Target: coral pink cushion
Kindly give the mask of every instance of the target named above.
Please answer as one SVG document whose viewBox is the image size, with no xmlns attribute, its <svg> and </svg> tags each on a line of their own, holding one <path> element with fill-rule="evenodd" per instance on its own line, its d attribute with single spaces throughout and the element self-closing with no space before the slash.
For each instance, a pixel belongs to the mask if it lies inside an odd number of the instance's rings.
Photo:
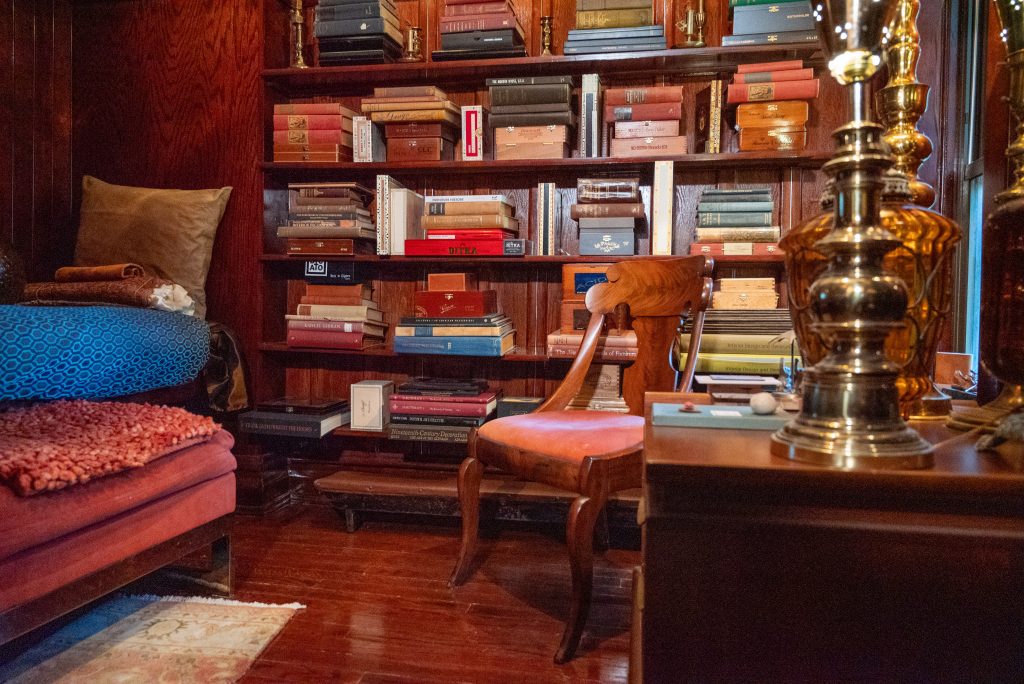
<svg viewBox="0 0 1024 684">
<path fill-rule="evenodd" d="M 572 462 L 581 462 L 584 457 L 618 453 L 631 449 L 642 448 L 644 421 L 643 417 L 602 411 L 550 411 L 501 418 L 486 423 L 478 429 L 478 437 L 504 445 L 540 453 L 555 458 Z"/>
<path fill-rule="evenodd" d="M 18 494 L 27 495 L 53 490 L 143 465 L 156 458 L 206 440 L 220 427 L 209 418 L 198 416 L 179 408 L 116 402 L 93 402 L 77 400 L 36 404 L 26 408 L 12 410 L 0 415 L 0 478 Z"/>
</svg>

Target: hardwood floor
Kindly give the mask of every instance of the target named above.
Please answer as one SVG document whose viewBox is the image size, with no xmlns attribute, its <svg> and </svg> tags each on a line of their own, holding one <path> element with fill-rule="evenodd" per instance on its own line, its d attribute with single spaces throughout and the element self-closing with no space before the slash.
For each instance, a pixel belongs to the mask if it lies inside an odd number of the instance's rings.
<svg viewBox="0 0 1024 684">
<path fill-rule="evenodd" d="M 594 603 L 579 657 L 560 667 L 552 662 L 568 609 L 570 584 L 567 552 L 561 534 L 503 530 L 496 538 L 483 538 L 477 570 L 466 584 L 452 591 L 446 584 L 459 548 L 458 527 L 368 521 L 356 534 L 345 533 L 343 519 L 326 507 L 292 508 L 276 518 L 237 516 L 233 536 L 236 599 L 247 601 L 298 602 L 306 604 L 256 662 L 242 682 L 358 682 L 362 684 L 460 682 L 625 682 L 627 677 L 630 620 L 631 568 L 639 562 L 639 551 L 610 550 L 595 560 Z"/>
</svg>

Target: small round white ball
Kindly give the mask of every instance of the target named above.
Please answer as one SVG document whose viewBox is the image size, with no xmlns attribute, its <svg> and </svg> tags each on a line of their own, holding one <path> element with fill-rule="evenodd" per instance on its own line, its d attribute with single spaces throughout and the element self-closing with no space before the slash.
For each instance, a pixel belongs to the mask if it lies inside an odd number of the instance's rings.
<svg viewBox="0 0 1024 684">
<path fill-rule="evenodd" d="M 760 392 L 750 397 L 750 406 L 754 414 L 764 415 L 771 414 L 775 412 L 778 406 L 777 400 L 769 392 Z"/>
</svg>

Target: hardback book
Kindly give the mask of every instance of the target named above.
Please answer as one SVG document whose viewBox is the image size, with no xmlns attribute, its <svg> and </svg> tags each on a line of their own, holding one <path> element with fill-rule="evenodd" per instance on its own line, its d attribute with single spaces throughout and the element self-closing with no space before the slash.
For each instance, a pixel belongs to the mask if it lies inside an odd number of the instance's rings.
<svg viewBox="0 0 1024 684">
<path fill-rule="evenodd" d="M 807 101 L 800 100 L 748 103 L 738 105 L 736 109 L 736 124 L 738 129 L 743 130 L 749 128 L 773 128 L 804 127 L 809 119 L 809 105 Z"/>
<path fill-rule="evenodd" d="M 652 186 L 651 239 L 651 255 L 671 255 L 673 251 L 674 201 L 675 192 L 674 161 L 655 161 L 654 178 Z"/>
<path fill-rule="evenodd" d="M 536 103 L 516 105 L 500 105 L 492 106 L 490 111 L 494 114 L 538 113 L 562 113 L 572 111 L 571 102 L 556 102 L 554 103 Z"/>
<path fill-rule="evenodd" d="M 494 155 L 495 160 L 558 159 L 569 158 L 570 154 L 569 145 L 562 143 L 542 143 L 525 142 L 510 144 L 495 144 Z"/>
<path fill-rule="evenodd" d="M 351 262 L 346 262 L 315 260 L 307 260 L 303 265 L 303 276 L 307 284 L 347 284 L 355 282 L 355 264 Z"/>
<path fill-rule="evenodd" d="M 581 157 L 588 158 L 595 158 L 600 156 L 601 148 L 601 99 L 600 78 L 598 74 L 584 74 L 581 79 L 579 114 L 578 141 L 578 147 Z"/>
<path fill-rule="evenodd" d="M 419 442 L 464 443 L 468 442 L 470 432 L 476 428 L 446 425 L 442 426 L 432 426 L 389 424 L 387 428 L 387 435 L 390 440 L 411 440 Z"/>
<path fill-rule="evenodd" d="M 359 53 L 373 50 L 383 52 L 386 56 L 393 57 L 401 53 L 401 43 L 395 40 L 391 34 L 355 34 L 344 36 L 323 37 L 318 39 L 319 48 L 318 59 L 323 66 L 324 58 L 342 60 L 360 57 Z"/>
<path fill-rule="evenodd" d="M 350 415 L 349 411 L 339 411 L 323 415 L 317 414 L 288 413 L 276 411 L 249 411 L 238 416 L 239 429 L 245 433 L 319 439 L 348 422 Z"/>
<path fill-rule="evenodd" d="M 386 141 L 388 161 L 394 162 L 413 161 L 451 161 L 454 157 L 454 146 L 452 142 L 439 137 L 432 138 L 405 138 L 391 139 Z"/>
<path fill-rule="evenodd" d="M 789 337 L 784 335 L 758 334 L 744 334 L 740 333 L 726 334 L 704 333 L 701 337 L 699 350 L 710 353 L 769 355 L 786 355 L 790 353 L 791 342 Z M 678 342 L 685 348 L 689 343 L 690 334 L 681 334 Z"/>
<path fill-rule="evenodd" d="M 753 290 L 737 292 L 721 290 L 714 293 L 712 297 L 712 309 L 735 310 L 760 309 L 772 308 L 778 305 L 778 294 L 773 290 Z"/>
<path fill-rule="evenodd" d="M 506 11 L 471 15 L 441 16 L 439 23 L 439 29 L 442 34 L 477 31 L 486 31 L 502 29 L 516 29 L 520 34 L 524 32 L 514 13 L 510 9 Z"/>
<path fill-rule="evenodd" d="M 740 292 L 750 290 L 769 290 L 774 291 L 777 284 L 775 278 L 769 277 L 724 277 L 718 279 L 717 283 L 721 291 L 725 291 Z"/>
<path fill-rule="evenodd" d="M 364 210 L 360 210 L 316 213 L 293 212 L 289 213 L 288 226 L 295 227 L 356 227 L 369 226 L 372 230 L 373 224 L 369 219 L 369 214 Z"/>
<path fill-rule="evenodd" d="M 420 317 L 473 317 L 486 316 L 498 313 L 497 298 L 497 292 L 493 290 L 473 290 L 471 291 L 419 291 L 414 293 L 415 316 Z"/>
<path fill-rule="evenodd" d="M 591 203 L 589 204 L 573 204 L 570 209 L 570 217 L 577 220 L 584 218 L 617 217 L 646 218 L 646 206 L 641 203 Z"/>
<path fill-rule="evenodd" d="M 330 21 L 348 19 L 381 17 L 383 10 L 395 16 L 397 8 L 387 0 L 367 2 L 355 4 L 331 5 L 318 5 L 315 9 L 315 20 L 320 21 Z"/>
<path fill-rule="evenodd" d="M 818 96 L 820 84 L 819 79 L 800 81 L 785 81 L 774 83 L 729 84 L 728 89 L 727 100 L 729 104 L 763 101 L 786 100 L 813 99 Z"/>
<path fill-rule="evenodd" d="M 591 10 L 621 9 L 626 8 L 645 8 L 651 5 L 650 0 L 576 0 L 576 9 L 580 11 Z"/>
<path fill-rule="evenodd" d="M 307 294 L 300 297 L 299 304 L 337 305 L 375 306 L 375 303 L 371 300 L 366 298 L 349 296 L 335 296 L 327 295 Z"/>
<path fill-rule="evenodd" d="M 279 238 L 328 238 L 332 239 L 345 238 L 352 238 L 375 239 L 376 234 L 372 224 L 368 222 L 358 222 L 348 221 L 356 225 L 350 227 L 340 226 L 309 226 L 305 225 L 291 226 L 278 226 L 276 233 Z"/>
<path fill-rule="evenodd" d="M 647 6 L 640 8 L 635 8 L 600 10 L 585 10 L 576 12 L 576 29 L 596 29 L 620 27 L 630 27 L 651 25 L 653 20 L 653 11 L 651 7 Z"/>
<path fill-rule="evenodd" d="M 700 352 L 695 366 L 698 373 L 721 373 L 758 374 L 779 374 L 780 362 L 788 364 L 790 360 L 789 354 L 772 356 L 766 356 L 739 354 L 715 354 Z"/>
<path fill-rule="evenodd" d="M 452 403 L 487 404 L 501 396 L 501 389 L 490 389 L 487 385 L 485 380 L 482 385 L 475 383 L 464 385 L 459 385 L 454 388 L 442 386 L 433 388 L 427 387 L 415 388 L 416 383 L 400 385 L 392 396 L 395 400 L 429 402 Z"/>
<path fill-rule="evenodd" d="M 297 198 L 323 198 L 346 199 L 353 203 L 363 204 L 373 199 L 373 191 L 357 182 L 329 182 L 325 183 L 288 183 L 289 192 L 294 192 Z"/>
<path fill-rule="evenodd" d="M 769 198 L 762 200 L 741 200 L 725 195 L 717 195 L 704 193 L 702 196 L 697 208 L 698 213 L 734 213 L 771 212 L 774 208 L 774 202 Z"/>
<path fill-rule="evenodd" d="M 431 426 L 478 427 L 488 420 L 491 416 L 478 417 L 443 415 L 432 415 L 405 413 L 397 413 L 392 411 L 389 418 L 391 426 Z"/>
<path fill-rule="evenodd" d="M 492 391 L 485 402 L 429 401 L 399 399 L 393 395 L 390 399 L 390 412 L 395 413 L 431 415 L 442 415 L 476 417 L 485 417 L 494 412 L 497 407 L 497 394 Z"/>
<path fill-rule="evenodd" d="M 712 212 L 700 211 L 697 218 L 697 225 L 703 227 L 745 227 L 772 226 L 772 212 Z"/>
<path fill-rule="evenodd" d="M 557 231 L 559 200 L 556 184 L 552 182 L 540 182 L 537 188 L 537 214 L 535 223 L 536 231 L 534 242 L 536 246 L 536 255 L 555 255 L 557 251 Z"/>
<path fill-rule="evenodd" d="M 325 144 L 344 145 L 348 139 L 348 144 L 352 144 L 350 138 L 351 134 L 339 128 L 337 129 L 329 129 L 315 130 L 299 129 L 277 130 L 273 131 L 273 144 L 299 144 L 303 145 L 316 144 Z"/>
<path fill-rule="evenodd" d="M 613 131 L 615 139 L 634 138 L 659 137 L 678 136 L 680 132 L 680 120 L 654 121 L 646 120 L 644 121 L 619 121 L 613 122 Z"/>
<path fill-rule="evenodd" d="M 440 37 L 442 51 L 473 50 L 494 50 L 518 48 L 523 45 L 522 33 L 517 29 L 509 29 L 474 31 L 455 33 L 442 33 Z"/>
<path fill-rule="evenodd" d="M 738 146 L 740 151 L 795 151 L 805 149 L 807 142 L 807 130 L 803 127 L 780 127 L 778 128 L 747 128 L 740 131 L 738 138 Z"/>
<path fill-rule="evenodd" d="M 623 229 L 588 229 L 581 227 L 579 234 L 579 253 L 584 256 L 627 255 L 635 254 L 636 249 L 635 238 L 635 232 L 633 228 Z"/>
<path fill-rule="evenodd" d="M 278 143 L 273 145 L 273 150 L 275 154 L 280 153 L 329 153 L 343 156 L 352 152 L 351 141 L 349 141 L 344 144 L 312 144 Z"/>
<path fill-rule="evenodd" d="M 606 105 L 633 105 L 659 103 L 680 103 L 682 98 L 682 91 L 680 86 L 639 86 L 635 87 L 615 88 L 607 88 L 604 93 L 604 101 Z"/>
<path fill-rule="evenodd" d="M 581 29 L 570 29 L 567 35 L 566 44 L 580 44 L 592 41 L 601 41 L 609 39 L 618 39 L 628 43 L 632 41 L 642 41 L 646 39 L 664 37 L 664 27 L 660 24 L 642 26 Z M 617 10 L 626 8 L 613 8 Z"/>
<path fill-rule="evenodd" d="M 348 407 L 348 399 L 316 399 L 305 397 L 286 396 L 275 399 L 257 402 L 256 408 L 260 411 L 267 411 L 283 413 L 321 416 L 333 413 L 344 412 Z"/>
<path fill-rule="evenodd" d="M 455 336 L 460 337 L 479 337 L 500 336 L 512 331 L 513 327 L 512 321 L 506 318 L 500 325 L 478 326 L 463 325 L 441 326 L 424 326 L 420 325 L 408 326 L 395 326 L 394 335 L 404 337 L 410 336 L 415 337 Z"/>
<path fill-rule="evenodd" d="M 437 203 L 442 203 L 446 204 L 470 202 L 499 202 L 511 206 L 515 206 L 508 196 L 503 194 L 489 194 L 485 195 L 467 194 L 460 195 L 429 195 L 425 196 L 425 202 L 428 206 Z"/>
<path fill-rule="evenodd" d="M 376 178 L 376 210 L 375 223 L 377 227 L 376 244 L 376 252 L 382 255 L 389 254 L 391 247 L 391 218 L 392 204 L 390 200 L 392 191 L 404 187 L 399 181 L 386 174 L 378 174 Z"/>
<path fill-rule="evenodd" d="M 600 283 L 607 282 L 607 270 L 613 264 L 607 263 L 597 264 L 565 264 L 562 268 L 562 301 L 577 301 L 582 303 L 585 299 L 586 293 L 592 286 Z"/>
<path fill-rule="evenodd" d="M 804 31 L 782 32 L 722 36 L 722 47 L 752 45 L 789 44 L 800 44 L 817 43 L 819 39 L 817 30 Z"/>
<path fill-rule="evenodd" d="M 389 398 L 394 390 L 394 383 L 389 380 L 363 380 L 350 384 L 350 428 L 354 430 L 383 431 L 388 424 L 389 406 Z"/>
<path fill-rule="evenodd" d="M 359 253 L 369 253 L 371 249 L 371 242 L 363 240 L 353 239 L 311 238 L 287 238 L 286 253 L 291 256 L 307 256 L 311 255 L 326 256 L 347 256 Z"/>
<path fill-rule="evenodd" d="M 545 399 L 541 397 L 514 397 L 510 396 L 499 399 L 497 407 L 496 417 L 499 418 L 530 413 L 544 403 Z"/>
<path fill-rule="evenodd" d="M 571 101 L 572 85 L 564 83 L 544 84 L 501 86 L 493 86 L 489 88 L 490 101 L 492 106 L 507 105 L 518 105 L 540 103 L 567 103 Z"/>
<path fill-rule="evenodd" d="M 594 360 L 599 361 L 626 361 L 635 360 L 637 356 L 637 347 L 610 347 L 600 344 L 596 348 Z M 547 345 L 546 350 L 547 357 L 555 358 L 571 358 L 575 357 L 579 349 L 579 344 L 575 345 Z"/>
<path fill-rule="evenodd" d="M 510 217 L 514 212 L 514 207 L 506 202 L 495 200 L 471 200 L 447 202 L 428 201 L 424 206 L 425 214 L 432 216 L 472 215 L 481 214 L 496 214 Z"/>
<path fill-rule="evenodd" d="M 409 101 L 393 102 L 389 100 L 405 100 L 405 98 L 382 98 L 389 102 L 380 102 L 369 99 L 363 99 L 361 106 L 363 113 L 410 110 L 422 111 L 427 110 L 445 110 L 455 114 L 459 113 L 459 108 L 449 101 L 438 100 L 433 98 L 413 98 Z"/>
<path fill-rule="evenodd" d="M 746 34 L 756 34 L 770 32 L 785 32 L 814 31 L 816 28 L 810 0 L 796 0 L 787 2 L 778 2 L 766 5 L 737 6 L 733 11 L 732 31 L 733 35 Z"/>
<path fill-rule="evenodd" d="M 579 219 L 579 226 L 581 230 L 585 229 L 592 230 L 634 230 L 636 223 L 635 219 L 631 217 L 584 217 Z"/>
<path fill-rule="evenodd" d="M 498 13 L 506 11 L 509 7 L 507 0 L 502 0 L 491 2 L 482 2 L 475 0 L 467 4 L 459 4 L 445 3 L 442 15 L 448 17 L 494 13 Z"/>
<path fill-rule="evenodd" d="M 372 112 L 370 115 L 371 121 L 379 123 L 408 122 L 444 122 L 456 128 L 459 124 L 459 114 L 445 109 L 420 109 L 416 110 L 401 110 Z"/>
<path fill-rule="evenodd" d="M 575 127 L 577 123 L 577 116 L 571 112 L 541 112 L 539 113 L 505 114 L 491 114 L 489 122 L 489 126 L 496 129 L 505 127 L 528 126 L 566 126 Z"/>
<path fill-rule="evenodd" d="M 340 103 L 330 102 L 323 102 L 321 103 L 279 103 L 274 105 L 273 112 L 276 115 L 329 115 L 340 116 L 344 112 L 350 111 Z"/>
<path fill-rule="evenodd" d="M 396 337 L 393 344 L 395 353 L 409 353 L 478 356 L 503 356 L 514 348 L 514 333 L 509 333 L 501 337 L 447 337 L 443 336 L 427 337 Z"/>
<path fill-rule="evenodd" d="M 477 277 L 475 273 L 469 272 L 445 272 L 443 273 L 428 273 L 426 278 L 428 291 L 469 291 L 477 289 Z"/>
<path fill-rule="evenodd" d="M 422 220 L 424 201 L 423 196 L 409 189 L 403 188 L 393 188 L 390 193 L 391 208 L 389 221 L 390 221 L 389 253 L 393 255 L 403 255 L 405 251 L 405 241 L 409 239 L 421 239 L 423 235 Z"/>
<path fill-rule="evenodd" d="M 277 163 L 298 163 L 302 162 L 335 163 L 351 161 L 352 156 L 350 148 L 340 148 L 336 151 L 332 152 L 286 152 L 275 150 L 273 154 L 273 161 Z"/>
<path fill-rule="evenodd" d="M 772 198 L 771 189 L 763 187 L 759 188 L 756 187 L 752 188 L 707 188 L 702 191 L 701 201 L 726 202 L 772 202 Z"/>
<path fill-rule="evenodd" d="M 296 309 L 296 315 L 301 316 L 319 317 L 327 319 L 353 320 L 357 321 L 364 320 L 383 322 L 383 313 L 373 305 L 331 305 L 299 304 Z"/>
<path fill-rule="evenodd" d="M 288 202 L 289 213 L 309 213 L 303 209 L 308 206 L 327 207 L 337 207 L 337 211 L 346 211 L 365 212 L 365 206 L 363 197 L 357 193 L 344 189 L 339 189 L 336 193 L 309 195 L 294 189 L 289 189 Z"/>
<path fill-rule="evenodd" d="M 352 117 L 357 116 L 356 112 L 342 108 L 345 112 L 341 114 L 273 114 L 274 131 L 291 130 L 344 130 L 346 126 L 346 119 L 350 122 Z M 349 123 L 347 128 L 351 129 L 351 124 Z"/>
<path fill-rule="evenodd" d="M 717 154 L 722 152 L 722 114 L 724 102 L 724 82 L 720 80 L 713 80 L 707 87 L 697 93 L 695 100 L 694 143 L 694 152 L 698 154 Z"/>
<path fill-rule="evenodd" d="M 317 38 L 357 36 L 366 35 L 387 35 L 400 44 L 403 39 L 397 18 L 385 10 L 384 17 L 378 18 L 350 19 L 316 22 L 314 26 L 314 34 Z"/>
<path fill-rule="evenodd" d="M 516 238 L 517 231 L 508 230 L 497 228 L 490 229 L 486 228 L 475 229 L 471 228 L 432 228 L 425 231 L 425 238 L 433 240 L 502 240 L 508 238 Z"/>
<path fill-rule="evenodd" d="M 678 120 L 681 116 L 681 103 L 677 102 L 628 105 L 615 105 L 606 103 L 604 109 L 604 118 L 606 122 L 625 121 L 668 120 Z"/>
<path fill-rule="evenodd" d="M 383 162 L 386 158 L 386 149 L 383 136 L 381 135 L 380 126 L 373 124 L 367 116 L 355 116 L 353 120 L 353 161 L 362 163 L 367 162 Z"/>
<path fill-rule="evenodd" d="M 687 136 L 672 136 L 670 137 L 655 137 L 614 139 L 610 140 L 610 156 L 618 157 L 670 156 L 687 154 Z"/>
<path fill-rule="evenodd" d="M 640 201 L 639 184 L 639 178 L 579 178 L 577 182 L 577 201 L 581 203 L 600 202 L 626 202 L 635 203 Z"/>
<path fill-rule="evenodd" d="M 392 48 L 334 51 L 327 51 L 321 50 L 318 54 L 318 66 L 343 66 L 367 64 L 378 64 L 394 62 L 398 59 L 401 53 L 400 47 L 389 38 L 384 42 Z"/>
<path fill-rule="evenodd" d="M 398 392 L 406 394 L 423 394 L 448 396 L 453 395 L 459 395 L 476 396 L 482 392 L 487 391 L 489 387 L 489 381 L 483 378 L 459 378 L 423 376 L 415 376 L 398 387 Z"/>
<path fill-rule="evenodd" d="M 446 92 L 435 86 L 393 86 L 389 87 L 375 87 L 373 91 L 373 97 L 436 97 L 441 99 L 448 100 L 449 98 Z"/>
<path fill-rule="evenodd" d="M 347 333 L 361 333 L 370 337 L 383 338 L 387 329 L 385 325 L 367 321 L 355 321 L 333 320 L 309 317 L 298 317 L 291 314 L 286 323 L 287 330 L 314 330 Z"/>
<path fill-rule="evenodd" d="M 569 143 L 569 128 L 565 125 L 514 125 L 516 126 L 501 127 L 494 129 L 494 141 L 496 145 L 503 145 L 523 143 Z"/>
<path fill-rule="evenodd" d="M 764 71 L 734 74 L 733 83 L 740 84 L 746 84 L 776 82 L 809 80 L 814 78 L 814 71 L 811 67 L 778 71 Z"/>
<path fill-rule="evenodd" d="M 770 242 L 777 243 L 780 237 L 780 229 L 777 225 L 769 227 L 696 227 L 695 232 L 696 242 Z"/>
<path fill-rule="evenodd" d="M 519 227 L 518 219 L 502 214 L 473 214 L 437 215 L 429 214 L 421 218 L 422 225 L 425 229 L 442 228 L 495 228 L 510 231 L 516 231 Z"/>
<path fill-rule="evenodd" d="M 442 122 L 428 123 L 412 121 L 403 123 L 392 123 L 384 125 L 384 134 L 386 139 L 405 138 L 441 137 L 454 142 L 456 135 L 456 129 Z"/>
<path fill-rule="evenodd" d="M 573 77 L 570 75 L 551 75 L 549 76 L 523 76 L 511 77 L 489 78 L 485 79 L 485 85 L 489 87 L 500 86 L 534 85 L 547 84 L 573 84 Z"/>
<path fill-rule="evenodd" d="M 487 111 L 482 105 L 471 105 L 461 107 L 462 134 L 461 139 L 461 161 L 482 161 L 491 145 L 490 141 L 484 138 L 490 136 L 491 129 L 486 123 Z"/>
<path fill-rule="evenodd" d="M 776 71 L 786 71 L 804 68 L 804 64 L 802 60 L 783 60 L 781 61 L 751 63 L 741 64 L 737 66 L 737 74 L 741 74 Z"/>
<path fill-rule="evenodd" d="M 434 50 L 431 54 L 432 61 L 450 61 L 470 59 L 491 59 L 527 57 L 526 49 L 522 44 L 511 47 L 504 47 L 492 46 L 475 48 Z M 460 34 L 447 34 L 451 36 Z"/>
<path fill-rule="evenodd" d="M 604 41 L 585 41 L 573 43 L 567 42 L 563 48 L 563 53 L 567 55 L 582 54 L 592 54 L 626 52 L 649 50 L 660 50 L 665 48 L 665 37 L 628 41 L 620 39 L 611 39 Z"/>
<path fill-rule="evenodd" d="M 328 330 L 313 330 L 289 328 L 287 332 L 286 342 L 289 347 L 352 350 L 360 350 L 381 344 L 384 339 L 359 332 L 343 332 Z"/>
</svg>

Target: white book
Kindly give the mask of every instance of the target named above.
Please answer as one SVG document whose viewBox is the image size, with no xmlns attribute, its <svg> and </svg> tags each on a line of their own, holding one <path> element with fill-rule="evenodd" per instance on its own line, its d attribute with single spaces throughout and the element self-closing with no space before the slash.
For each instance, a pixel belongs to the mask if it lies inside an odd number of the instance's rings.
<svg viewBox="0 0 1024 684">
<path fill-rule="evenodd" d="M 371 122 L 368 116 L 354 116 L 353 121 L 353 161 L 364 163 L 385 161 L 385 147 L 383 137 L 379 127 Z"/>
<path fill-rule="evenodd" d="M 391 242 L 391 203 L 390 199 L 392 190 L 405 187 L 395 179 L 385 174 L 379 174 L 376 178 L 376 221 L 377 231 L 376 235 L 377 241 L 377 254 L 382 255 L 390 254 Z"/>
<path fill-rule="evenodd" d="M 424 199 L 422 195 L 405 188 L 397 188 L 392 191 L 390 196 L 391 206 L 390 229 L 390 255 L 404 255 L 405 239 L 419 239 L 423 238 L 422 221 Z"/>
<path fill-rule="evenodd" d="M 555 243 L 556 237 L 556 225 L 558 217 L 557 205 L 558 195 L 555 182 L 543 182 L 538 184 L 537 202 L 536 233 L 534 237 L 536 255 L 554 255 L 556 247 Z"/>
<path fill-rule="evenodd" d="M 485 122 L 487 111 L 482 105 L 461 106 L 461 155 L 462 161 L 484 161 L 488 144 L 485 140 L 486 134 L 490 131 Z"/>
<path fill-rule="evenodd" d="M 661 255 L 671 255 L 673 244 L 673 210 L 675 190 L 673 161 L 655 161 L 652 195 L 651 228 L 651 254 L 656 256 Z"/>
<path fill-rule="evenodd" d="M 506 204 L 510 206 L 514 206 L 511 200 L 506 195 L 502 194 L 476 195 L 471 194 L 469 195 L 440 195 L 424 196 L 425 203 L 446 203 L 476 201 L 497 201 Z"/>
<path fill-rule="evenodd" d="M 600 79 L 598 74 L 584 74 L 581 80 L 578 137 L 578 147 L 581 157 L 590 158 L 599 157 L 601 148 L 601 132 L 600 117 L 601 113 L 600 94 Z"/>
</svg>

